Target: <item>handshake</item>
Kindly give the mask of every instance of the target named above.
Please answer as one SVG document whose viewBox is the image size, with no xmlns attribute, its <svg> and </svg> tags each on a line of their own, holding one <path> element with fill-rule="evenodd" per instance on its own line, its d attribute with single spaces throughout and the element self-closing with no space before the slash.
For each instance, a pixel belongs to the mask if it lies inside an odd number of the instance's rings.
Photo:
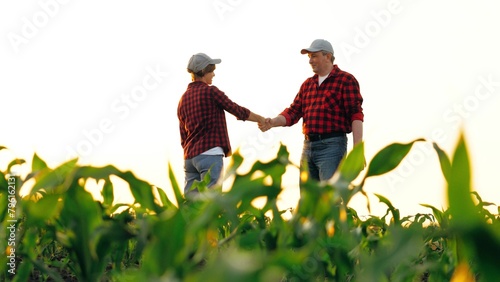
<svg viewBox="0 0 500 282">
<path fill-rule="evenodd" d="M 267 131 L 268 130 L 273 127 L 286 126 L 287 122 L 285 117 L 283 115 L 279 115 L 274 118 L 267 118 L 259 117 L 257 120 L 259 129 L 263 132 Z"/>
<path fill-rule="evenodd" d="M 280 115 L 279 115 L 274 118 L 265 118 L 252 112 L 251 112 L 248 120 L 250 121 L 257 122 L 259 128 L 262 132 L 266 132 L 268 130 L 273 127 L 284 126 L 286 125 L 286 120 L 284 116 Z"/>
<path fill-rule="evenodd" d="M 275 126 L 274 124 L 273 126 L 273 119 L 269 118 L 261 118 L 263 119 L 259 119 L 258 124 L 259 129 L 263 132 L 265 132 L 271 128 Z"/>
</svg>

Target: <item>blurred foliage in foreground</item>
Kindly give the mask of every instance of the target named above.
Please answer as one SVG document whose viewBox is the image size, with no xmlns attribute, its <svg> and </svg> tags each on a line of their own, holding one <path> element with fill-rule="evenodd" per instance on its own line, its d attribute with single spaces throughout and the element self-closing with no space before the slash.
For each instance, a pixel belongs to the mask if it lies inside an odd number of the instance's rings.
<svg viewBox="0 0 500 282">
<path fill-rule="evenodd" d="M 235 179 L 227 193 L 217 189 L 206 190 L 203 182 L 197 184 L 202 193 L 184 198 L 170 167 L 169 175 L 175 195 L 175 204 L 167 196 L 164 191 L 138 178 L 130 171 L 123 172 L 113 166 L 97 167 L 77 165 L 77 160 L 72 160 L 52 169 L 37 155 L 33 155 L 31 171 L 26 177 L 15 176 L 11 169 L 17 165 L 26 165 L 23 159 L 14 159 L 0 174 L 0 217 L 2 224 L 1 235 L 0 280 L 16 281 L 318 281 L 495 281 L 500 275 L 500 216 L 485 209 L 495 205 L 484 201 L 471 188 L 471 171 L 466 143 L 462 136 L 451 158 L 434 144 L 447 185 L 448 209 L 443 211 L 426 204 L 430 212 L 401 218 L 398 209 L 383 195 L 375 195 L 388 207 L 385 215 L 361 219 L 348 203 L 358 193 L 367 194 L 362 190 L 366 179 L 387 173 L 397 167 L 418 140 L 405 144 L 394 143 L 382 149 L 369 163 L 365 175 L 361 176 L 364 166 L 364 148 L 362 143 L 352 150 L 331 182 L 321 183 L 305 180 L 301 184 L 301 198 L 290 219 L 285 220 L 277 206 L 277 198 L 282 190 L 282 177 L 290 163 L 287 149 L 282 145 L 275 159 L 267 163 L 256 162 L 248 173 L 236 173 L 244 159 L 237 153 L 233 155 L 227 175 Z M 136 202 L 130 204 L 115 203 L 113 180 L 116 176 L 127 183 Z M 102 185 L 102 201 L 96 201 L 85 188 L 89 181 Z M 20 198 L 19 191 L 24 184 L 32 186 L 30 194 Z M 260 209 L 252 203 L 257 199 L 264 203 Z M 359 185 L 353 182 L 362 177 Z"/>
</svg>

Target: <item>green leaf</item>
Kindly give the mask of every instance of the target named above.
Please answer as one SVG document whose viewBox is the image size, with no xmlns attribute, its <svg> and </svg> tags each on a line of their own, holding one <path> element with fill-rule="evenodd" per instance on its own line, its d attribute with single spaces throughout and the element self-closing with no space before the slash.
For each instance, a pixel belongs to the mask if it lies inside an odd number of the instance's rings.
<svg viewBox="0 0 500 282">
<path fill-rule="evenodd" d="M 96 249 L 95 251 L 101 261 L 106 258 L 111 252 L 115 251 L 119 246 L 123 247 L 127 244 L 129 239 L 133 238 L 134 234 L 131 228 L 127 225 L 123 223 L 123 219 L 118 218 L 123 217 L 127 218 L 130 217 L 127 210 L 125 212 L 116 216 L 114 220 L 108 220 L 101 223 L 94 231 L 93 229 L 92 235 L 94 238 L 98 238 L 98 242 L 96 245 Z"/>
<path fill-rule="evenodd" d="M 29 281 L 30 275 L 33 271 L 33 264 L 31 260 L 27 259 L 22 261 L 17 268 L 16 273 L 12 280 L 11 281 L 15 282 L 20 281 Z M 10 281 L 9 280 L 5 280 L 8 281 Z"/>
<path fill-rule="evenodd" d="M 34 267 L 36 267 L 38 270 L 46 275 L 51 278 L 51 280 L 55 281 L 56 282 L 64 282 L 65 280 L 61 277 L 59 273 L 53 269 L 47 266 L 45 262 L 42 262 L 38 260 L 32 260 L 31 262 L 33 263 Z M 19 281 L 28 281 L 26 280 L 22 280 L 22 279 Z M 27 280 L 30 277 L 26 277 Z M 30 273 L 32 272 L 28 272 L 28 274 Z"/>
<path fill-rule="evenodd" d="M 290 153 L 288 151 L 286 146 L 282 143 L 280 143 L 280 147 L 278 150 L 277 156 L 277 160 L 286 165 L 289 163 L 289 157 Z"/>
<path fill-rule="evenodd" d="M 379 199 L 379 201 L 387 205 L 388 206 L 388 210 L 391 211 L 395 225 L 399 225 L 400 221 L 400 214 L 399 210 L 395 208 L 389 200 L 385 197 L 381 195 L 377 194 L 374 195 Z"/>
<path fill-rule="evenodd" d="M 227 173 L 225 175 L 226 178 L 236 173 L 236 170 L 240 167 L 243 162 L 244 159 L 243 158 L 239 152 L 239 150 L 237 150 L 232 154 L 230 163 L 228 167 Z"/>
<path fill-rule="evenodd" d="M 27 162 L 23 159 L 14 159 L 14 160 L 10 162 L 7 168 L 7 172 L 11 172 L 11 168 L 16 165 L 20 165 L 25 163 Z"/>
<path fill-rule="evenodd" d="M 421 204 L 421 206 L 426 207 L 432 209 L 433 213 L 434 216 L 439 224 L 442 228 L 447 228 L 448 226 L 448 219 L 443 211 L 440 210 L 431 205 L 423 204 Z"/>
<path fill-rule="evenodd" d="M 97 180 L 104 179 L 108 179 L 110 175 L 114 175 L 118 176 L 123 173 L 115 167 L 111 165 L 108 165 L 103 167 L 99 167 L 85 166 L 79 167 L 75 173 L 75 178 L 92 178 Z"/>
<path fill-rule="evenodd" d="M 195 180 L 189 190 L 190 191 L 196 190 L 201 193 L 207 191 L 207 187 L 211 180 L 211 168 L 210 168 L 207 173 L 206 173 L 201 181 L 197 180 Z"/>
<path fill-rule="evenodd" d="M 239 211 L 244 211 L 250 207 L 254 199 L 261 197 L 266 197 L 268 201 L 275 200 L 281 191 L 281 187 L 274 185 L 269 186 L 264 184 L 264 177 L 253 179 L 248 175 L 243 176 L 236 176 L 231 190 L 227 192 L 227 197 L 232 199 L 235 204 L 241 201 L 238 208 Z"/>
<path fill-rule="evenodd" d="M 247 176 L 250 176 L 257 171 L 261 171 L 266 175 L 270 176 L 270 177 L 272 181 L 272 185 L 279 187 L 281 186 L 282 178 L 286 171 L 286 165 L 276 159 L 267 163 L 263 163 L 259 161 L 254 164 L 250 172 Z"/>
<path fill-rule="evenodd" d="M 45 161 L 44 161 L 35 153 L 32 160 L 32 172 L 34 172 L 48 168 L 48 167 Z"/>
<path fill-rule="evenodd" d="M 404 158 L 408 153 L 412 147 L 414 143 L 420 141 L 424 141 L 424 139 L 417 139 L 409 143 L 404 144 L 398 143 L 394 143 L 386 147 L 377 153 L 372 160 L 369 165 L 368 171 L 366 177 L 375 176 L 387 173 L 397 167 Z"/>
<path fill-rule="evenodd" d="M 25 206 L 27 210 L 27 220 L 28 224 L 35 224 L 39 226 L 43 226 L 47 220 L 54 218 L 60 210 L 62 206 L 62 202 L 59 200 L 61 199 L 60 195 L 53 194 L 51 195 L 46 195 L 42 197 L 35 202 L 31 201 L 27 204 Z"/>
<path fill-rule="evenodd" d="M 448 200 L 450 212 L 454 224 L 465 228 L 468 226 L 476 224 L 480 222 L 480 220 L 477 215 L 476 209 L 471 196 L 471 181 L 470 162 L 463 134 L 460 138 L 455 151 L 451 165 L 450 175 L 448 185 Z"/>
<path fill-rule="evenodd" d="M 97 257 L 97 252 L 96 248 L 99 238 L 93 235 L 102 222 L 102 210 L 98 203 L 93 199 L 92 195 L 76 183 L 72 183 L 75 185 L 69 188 L 65 195 L 64 204 L 58 221 L 63 229 L 61 233 L 67 235 L 66 239 L 58 239 L 60 243 L 67 247 L 69 251 L 75 255 L 76 259 L 74 262 L 79 266 L 79 270 L 76 274 L 78 275 L 80 281 L 98 281 L 97 277 L 101 274 L 107 261 Z"/>
<path fill-rule="evenodd" d="M 61 228 L 60 233 L 66 235 L 65 238 L 58 236 L 58 241 L 65 246 L 77 259 L 73 261 L 78 265 L 76 273 L 79 281 L 99 281 L 98 277 L 103 273 L 104 269 L 107 264 L 107 260 L 98 255 L 103 253 L 99 248 L 99 242 L 102 237 L 102 228 L 103 222 L 102 213 L 102 209 L 99 203 L 95 201 L 91 194 L 76 182 L 70 187 L 65 194 L 63 205 L 58 222 Z"/>
<path fill-rule="evenodd" d="M 102 189 L 101 194 L 103 197 L 103 204 L 108 207 L 111 207 L 114 201 L 114 188 L 113 184 L 110 180 L 109 177 L 107 180 L 106 178 Z"/>
<path fill-rule="evenodd" d="M 6 175 L 2 172 L 0 170 L 0 192 L 5 193 L 7 196 L 8 192 L 8 184 L 9 186 L 7 179 L 6 180 Z"/>
<path fill-rule="evenodd" d="M 156 203 L 155 198 L 153 192 L 153 186 L 144 180 L 138 179 L 132 172 L 128 171 L 119 175 L 122 179 L 128 182 L 130 190 L 135 199 L 135 202 L 140 204 L 141 207 L 148 210 L 156 212 L 158 215 L 162 211 L 161 207 Z"/>
<path fill-rule="evenodd" d="M 164 207 L 169 208 L 175 207 L 174 206 L 174 205 L 169 199 L 167 195 L 164 190 L 158 187 L 156 187 L 156 189 L 159 195 L 161 201 Z"/>
<path fill-rule="evenodd" d="M 180 188 L 176 179 L 175 176 L 174 172 L 170 163 L 168 165 L 168 171 L 169 177 L 172 187 L 177 203 L 177 204 L 179 208 L 183 205 L 184 201 L 184 198 L 181 192 Z"/>
<path fill-rule="evenodd" d="M 65 182 L 68 175 L 74 169 L 76 165 L 77 159 L 73 159 L 61 165 L 53 170 L 43 170 L 37 181 L 31 190 L 31 194 L 35 194 L 37 192 L 41 189 L 45 189 L 48 192 L 56 193 L 65 192 L 62 190 L 57 190 L 57 188 Z M 68 179 L 68 185 L 73 181 Z"/>
<path fill-rule="evenodd" d="M 156 222 L 152 229 L 151 238 L 144 252 L 143 264 L 140 266 L 146 273 L 153 274 L 153 277 L 161 277 L 168 269 L 180 269 L 189 262 L 186 256 L 188 255 L 187 248 L 194 248 L 194 246 L 186 245 L 188 238 L 186 235 L 187 225 L 186 221 L 180 211 L 176 210 L 173 214 L 164 214 L 160 220 L 161 221 Z"/>
<path fill-rule="evenodd" d="M 365 164 L 364 151 L 364 142 L 356 145 L 353 149 L 344 160 L 340 163 L 339 169 L 341 176 L 344 180 L 350 183 L 359 175 L 364 168 Z"/>
<path fill-rule="evenodd" d="M 446 181 L 449 182 L 450 178 L 451 168 L 451 163 L 449 158 L 445 152 L 435 143 L 433 143 L 433 146 L 438 155 L 443 175 L 444 176 Z"/>
</svg>

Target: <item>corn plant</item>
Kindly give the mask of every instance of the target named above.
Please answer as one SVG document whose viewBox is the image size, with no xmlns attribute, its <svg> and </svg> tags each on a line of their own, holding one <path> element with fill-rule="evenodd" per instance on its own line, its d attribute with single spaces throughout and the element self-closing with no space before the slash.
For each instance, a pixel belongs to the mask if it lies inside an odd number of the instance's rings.
<svg viewBox="0 0 500 282">
<path fill-rule="evenodd" d="M 21 159 L 12 160 L 0 174 L 0 216 L 4 238 L 0 245 L 5 254 L 0 259 L 1 279 L 15 281 L 452 281 L 494 281 L 500 274 L 496 257 L 500 250 L 500 215 L 490 211 L 496 205 L 485 201 L 471 188 L 471 171 L 465 139 L 461 137 L 451 159 L 436 143 L 435 148 L 447 186 L 448 209 L 442 210 L 423 204 L 430 212 L 401 217 L 399 210 L 383 195 L 375 195 L 387 208 L 386 214 L 361 218 L 349 204 L 352 198 L 359 193 L 366 196 L 364 185 L 367 179 L 385 174 L 396 168 L 420 139 L 405 143 L 390 144 L 378 152 L 369 163 L 364 175 L 364 144 L 357 145 L 343 161 L 332 181 L 318 182 L 302 176 L 300 184 L 300 199 L 296 207 L 280 210 L 276 203 L 283 188 L 282 177 L 290 165 L 288 149 L 282 145 L 274 159 L 268 162 L 256 161 L 248 172 L 238 173 L 244 158 L 236 151 L 225 175 L 233 179 L 230 189 L 224 193 L 220 187 L 207 189 L 208 177 L 195 184 L 200 193 L 183 195 L 171 167 L 168 172 L 175 197 L 175 203 L 168 198 L 164 190 L 138 178 L 131 171 L 122 171 L 111 165 L 101 167 L 79 166 L 77 160 L 71 160 L 51 169 L 38 155 L 34 154 L 30 173 L 23 177 L 12 174 L 12 167 L 27 163 Z M 131 203 L 114 203 L 114 181 L 117 177 L 127 184 L 135 200 Z M 89 182 L 100 183 L 103 201 L 96 201 L 85 188 Z M 22 186 L 31 183 L 30 194 L 21 197 L 18 192 Z M 292 218 L 284 219 L 282 213 L 292 210 Z M 264 203 L 259 209 L 253 204 L 256 200 Z"/>
</svg>

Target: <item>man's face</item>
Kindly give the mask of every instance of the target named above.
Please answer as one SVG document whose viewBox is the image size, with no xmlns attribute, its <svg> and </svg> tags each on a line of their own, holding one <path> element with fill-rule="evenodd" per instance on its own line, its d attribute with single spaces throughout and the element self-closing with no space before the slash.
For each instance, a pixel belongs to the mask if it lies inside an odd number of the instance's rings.
<svg viewBox="0 0 500 282">
<path fill-rule="evenodd" d="M 331 62 L 329 58 L 328 55 L 323 55 L 322 51 L 318 51 L 320 52 L 308 53 L 309 61 L 309 63 L 311 66 L 314 73 L 322 75 L 326 75 L 323 73 L 328 70 L 328 66 L 332 63 Z"/>
</svg>

